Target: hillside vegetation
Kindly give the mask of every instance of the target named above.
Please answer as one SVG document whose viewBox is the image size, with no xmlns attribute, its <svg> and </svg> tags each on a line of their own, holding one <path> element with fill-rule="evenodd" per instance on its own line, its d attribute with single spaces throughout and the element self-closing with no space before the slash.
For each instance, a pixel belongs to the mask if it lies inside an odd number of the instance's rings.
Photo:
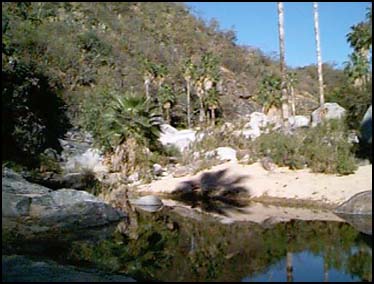
<svg viewBox="0 0 374 284">
<path fill-rule="evenodd" d="M 141 145 L 157 149 L 152 140 L 157 133 L 160 116 L 172 125 L 181 128 L 200 125 L 207 118 L 218 123 L 236 119 L 264 107 L 260 92 L 266 78 L 279 77 L 279 60 L 266 55 L 255 47 L 236 45 L 234 31 L 221 29 L 217 21 L 206 22 L 193 15 L 183 3 L 46 3 L 14 2 L 2 4 L 3 49 L 2 54 L 3 158 L 25 163 L 38 164 L 38 154 L 48 147 L 58 148 L 57 138 L 73 125 L 92 132 L 96 143 L 108 151 L 119 152 L 118 145 Z M 318 106 L 317 66 L 307 66 L 293 70 L 295 78 L 296 108 L 298 114 L 309 113 Z M 341 92 L 347 78 L 345 73 L 331 65 L 323 64 L 327 98 L 343 101 Z M 363 106 L 354 115 L 359 118 L 368 104 L 368 97 L 366 92 L 361 101 Z M 133 111 L 132 116 L 123 111 L 125 106 Z M 120 128 L 127 121 L 132 121 L 127 128 Z M 128 141 L 131 133 L 136 141 Z M 137 138 L 136 133 L 142 133 L 142 137 Z M 190 99 L 190 111 L 187 106 Z M 346 100 L 346 105 L 352 104 Z"/>
</svg>

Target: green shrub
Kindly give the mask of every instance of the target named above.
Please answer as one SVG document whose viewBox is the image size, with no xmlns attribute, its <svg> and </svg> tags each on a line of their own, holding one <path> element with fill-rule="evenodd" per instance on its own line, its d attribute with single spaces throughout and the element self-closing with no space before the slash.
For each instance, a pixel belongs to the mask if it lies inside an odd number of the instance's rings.
<svg viewBox="0 0 374 284">
<path fill-rule="evenodd" d="M 293 169 L 299 169 L 304 167 L 305 161 L 301 153 L 302 137 L 299 135 L 295 135 L 291 136 L 276 132 L 272 132 L 274 133 L 264 134 L 257 138 L 254 142 L 255 148 L 260 156 L 270 156 L 275 163 L 280 166 L 287 166 Z"/>
<path fill-rule="evenodd" d="M 352 174 L 357 168 L 355 160 L 353 145 L 348 142 L 348 135 L 347 128 L 343 120 L 331 120 L 310 129 L 299 129 L 292 135 L 287 135 L 277 132 L 262 135 L 255 140 L 252 145 L 251 151 L 257 153 L 258 157 L 269 156 L 279 166 L 286 166 L 292 169 L 298 169 L 303 168 L 306 164 L 314 172 L 332 174 L 336 173 L 343 174 Z"/>
<path fill-rule="evenodd" d="M 315 172 L 347 174 L 353 173 L 357 168 L 355 161 L 353 150 L 353 146 L 348 141 L 347 128 L 342 120 L 330 120 L 313 128 L 308 131 L 308 135 L 304 142 L 303 153 L 306 158 L 307 158 L 309 167 Z"/>
</svg>

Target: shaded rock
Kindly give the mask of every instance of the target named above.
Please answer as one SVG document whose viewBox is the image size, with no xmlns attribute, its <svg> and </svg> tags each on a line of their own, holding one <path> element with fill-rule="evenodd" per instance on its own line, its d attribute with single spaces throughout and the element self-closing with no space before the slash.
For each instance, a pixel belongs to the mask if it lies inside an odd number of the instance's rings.
<svg viewBox="0 0 374 284">
<path fill-rule="evenodd" d="M 55 149 L 50 148 L 46 148 L 48 149 L 45 149 L 43 153 L 49 158 L 50 158 L 57 161 L 61 158 L 60 157 L 58 153 Z"/>
<path fill-rule="evenodd" d="M 357 215 L 372 215 L 372 191 L 366 191 L 356 194 L 348 200 L 339 206 L 334 210 L 334 213 L 348 214 Z"/>
<path fill-rule="evenodd" d="M 133 279 L 123 275 L 114 275 L 108 274 L 92 269 L 84 269 L 68 265 L 62 265 L 50 260 L 36 261 L 25 256 L 15 255 L 8 256 L 4 255 L 2 257 L 2 280 L 5 282 L 137 282 Z"/>
<path fill-rule="evenodd" d="M 346 110 L 338 104 L 336 103 L 326 103 L 321 107 L 317 108 L 316 110 L 312 112 L 312 127 L 314 127 L 321 123 L 322 121 L 327 120 L 335 119 L 339 119 L 343 118 L 346 113 Z"/>
<path fill-rule="evenodd" d="M 273 161 L 270 157 L 266 157 L 262 159 L 261 160 L 260 162 L 262 166 L 266 171 L 270 171 L 271 172 L 275 170 L 276 166 Z"/>
<path fill-rule="evenodd" d="M 361 122 L 360 128 L 361 140 L 365 143 L 372 144 L 372 107 L 370 104 L 370 106 L 366 112 Z"/>
<path fill-rule="evenodd" d="M 153 174 L 157 176 L 158 176 L 162 174 L 164 170 L 163 170 L 162 166 L 156 163 L 156 164 L 153 165 Z"/>
<path fill-rule="evenodd" d="M 103 227 L 119 221 L 125 217 L 125 213 L 113 208 L 88 192 L 71 189 L 61 189 L 56 191 L 52 191 L 45 187 L 33 184 L 19 177 L 19 175 L 7 171 L 3 176 L 2 199 L 2 230 L 16 232 L 21 237 L 41 239 L 52 231 L 56 240 L 69 237 L 76 238 L 83 237 L 82 230 L 85 230 L 84 234 L 90 235 L 88 228 L 93 228 L 95 235 L 97 231 L 100 227 L 100 234 L 111 233 L 103 229 Z M 44 234 L 42 237 L 40 233 Z"/>
<path fill-rule="evenodd" d="M 8 168 L 4 168 L 3 170 L 2 177 L 2 192 L 4 193 L 21 194 L 30 194 L 32 195 L 45 194 L 51 191 L 49 188 L 39 185 L 27 182 L 21 175 Z"/>
</svg>

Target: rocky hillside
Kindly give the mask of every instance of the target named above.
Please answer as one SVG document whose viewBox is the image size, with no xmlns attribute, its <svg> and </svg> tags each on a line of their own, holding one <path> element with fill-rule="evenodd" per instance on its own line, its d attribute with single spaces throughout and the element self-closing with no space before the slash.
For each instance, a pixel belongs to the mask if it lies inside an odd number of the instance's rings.
<svg viewBox="0 0 374 284">
<path fill-rule="evenodd" d="M 277 59 L 272 58 L 254 47 L 236 45 L 234 31 L 221 29 L 216 21 L 207 22 L 194 16 L 188 7 L 182 3 L 28 3 L 3 3 L 2 26 L 3 36 L 2 67 L 3 118 L 4 124 L 3 131 L 8 155 L 23 152 L 31 153 L 28 159 L 49 146 L 57 146 L 55 137 L 60 137 L 70 127 L 69 123 L 91 130 L 99 125 L 103 119 L 102 115 L 106 113 L 113 93 L 124 95 L 129 92 L 144 96 L 148 79 L 150 95 L 158 94 L 161 85 L 165 87 L 163 94 L 170 97 L 168 109 L 171 125 L 181 128 L 186 127 L 186 84 L 185 71 L 186 61 L 201 67 L 207 54 L 211 57 L 218 70 L 215 78 L 218 92 L 218 108 L 214 109 L 216 117 L 222 121 L 236 119 L 263 108 L 257 97 L 261 83 L 267 75 L 279 76 L 279 65 Z M 299 115 L 317 107 L 317 82 L 315 65 L 294 70 L 296 78 L 295 90 Z M 326 77 L 327 90 L 333 90 L 344 78 L 343 72 L 326 65 L 330 75 Z M 199 101 L 197 88 L 191 87 L 191 103 L 192 123 L 196 125 L 199 120 Z M 38 145 L 32 148 L 29 144 Z"/>
</svg>

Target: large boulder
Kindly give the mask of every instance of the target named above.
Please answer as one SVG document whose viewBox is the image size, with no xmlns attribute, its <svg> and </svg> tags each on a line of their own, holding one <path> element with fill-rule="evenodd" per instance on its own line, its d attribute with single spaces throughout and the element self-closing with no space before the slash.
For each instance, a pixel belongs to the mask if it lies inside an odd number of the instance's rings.
<svg viewBox="0 0 374 284">
<path fill-rule="evenodd" d="M 365 143 L 370 144 L 372 144 L 372 107 L 370 104 L 370 106 L 366 112 L 361 122 L 360 132 L 361 136 L 361 140 Z"/>
<path fill-rule="evenodd" d="M 314 127 L 326 120 L 336 119 L 340 119 L 343 118 L 346 113 L 346 110 L 338 104 L 336 103 L 325 103 L 324 105 L 318 108 L 314 111 L 312 113 L 312 127 Z"/>
<path fill-rule="evenodd" d="M 368 191 L 361 192 L 355 195 L 336 208 L 333 213 L 349 214 L 356 215 L 372 215 L 372 190 Z"/>
<path fill-rule="evenodd" d="M 180 150 L 182 152 L 190 146 L 190 144 L 196 140 L 196 131 L 189 129 L 182 130 L 178 130 L 171 126 L 167 124 L 163 124 L 162 126 L 161 124 L 161 132 L 159 140 L 163 146 L 174 146 Z"/>
<path fill-rule="evenodd" d="M 82 231 L 89 237 L 91 228 L 97 234 L 97 229 L 109 225 L 115 224 L 126 217 L 125 213 L 119 210 L 113 208 L 98 198 L 84 191 L 79 191 L 72 189 L 62 189 L 54 191 L 42 186 L 31 183 L 25 180 L 19 175 L 8 169 L 3 170 L 2 189 L 2 229 L 10 231 L 16 230 L 19 235 L 27 238 L 29 237 L 42 238 L 51 235 L 48 233 L 53 233 L 54 237 L 63 239 L 65 237 L 79 238 L 83 236 Z M 103 229 L 102 233 L 109 233 Z"/>
</svg>

